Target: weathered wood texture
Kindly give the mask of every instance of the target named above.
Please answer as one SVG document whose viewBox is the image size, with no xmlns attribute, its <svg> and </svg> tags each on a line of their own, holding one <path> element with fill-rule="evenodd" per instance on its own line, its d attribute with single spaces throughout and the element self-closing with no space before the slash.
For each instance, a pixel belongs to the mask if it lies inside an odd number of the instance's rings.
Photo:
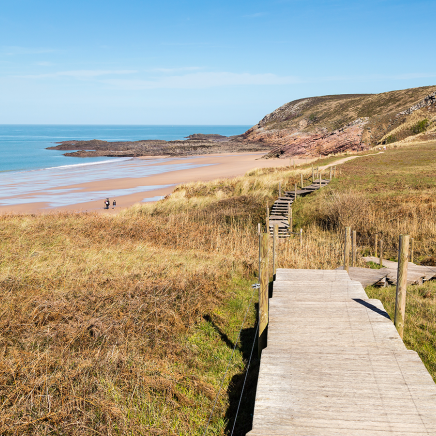
<svg viewBox="0 0 436 436">
<path fill-rule="evenodd" d="M 399 242 L 399 250 L 398 259 L 396 296 L 395 313 L 395 318 L 394 322 L 399 334 L 402 339 L 403 336 L 405 316 L 406 300 L 407 278 L 409 246 L 409 235 L 400 235 Z"/>
<path fill-rule="evenodd" d="M 419 284 L 425 281 L 430 280 L 436 277 L 436 267 L 432 267 L 420 265 L 417 265 L 411 262 L 408 262 L 407 271 L 407 284 Z M 396 262 L 383 259 L 383 270 L 387 270 L 387 279 L 390 284 L 397 284 L 397 273 L 398 263 Z M 379 263 L 379 257 L 367 256 L 369 257 L 363 257 L 363 261 L 370 262 Z"/>
<path fill-rule="evenodd" d="M 393 324 L 379 300 L 368 299 L 361 284 L 350 279 L 346 271 L 300 270 L 278 269 L 270 306 L 267 349 L 263 349 L 258 383 L 251 436 L 419 436 L 436 434 L 436 386 L 417 354 L 406 349 Z"/>
</svg>

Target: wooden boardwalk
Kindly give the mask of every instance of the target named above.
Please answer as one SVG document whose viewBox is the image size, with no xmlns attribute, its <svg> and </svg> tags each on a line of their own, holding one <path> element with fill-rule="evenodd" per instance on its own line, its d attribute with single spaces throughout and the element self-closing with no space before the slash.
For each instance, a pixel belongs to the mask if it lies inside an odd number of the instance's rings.
<svg viewBox="0 0 436 436">
<path fill-rule="evenodd" d="M 408 262 L 407 273 L 407 284 L 421 284 L 425 281 L 435 278 L 436 274 L 436 267 L 417 265 L 412 262 Z M 380 272 L 384 271 L 386 273 L 387 281 L 391 284 L 396 284 L 397 278 L 398 263 L 396 262 L 383 259 L 382 262 L 384 268 L 379 269 Z M 379 258 L 370 256 L 362 258 L 367 262 L 371 261 L 378 264 L 379 262 Z"/>
<path fill-rule="evenodd" d="M 385 435 L 408 436 L 436 435 L 436 386 L 419 357 L 414 351 L 407 350 L 379 300 L 368 299 L 361 283 L 351 280 L 346 271 L 302 270 L 278 269 L 270 303 L 267 347 L 262 352 L 252 430 L 249 436 L 381 436 Z"/>
<path fill-rule="evenodd" d="M 272 206 L 269 217 L 269 230 L 272 235 L 274 225 L 279 225 L 279 237 L 288 237 L 292 231 L 289 227 L 289 217 L 288 212 L 290 207 L 298 196 L 305 196 L 327 185 L 331 181 L 327 179 L 321 179 L 303 188 L 292 191 L 286 191 L 284 196 L 279 197 Z"/>
</svg>

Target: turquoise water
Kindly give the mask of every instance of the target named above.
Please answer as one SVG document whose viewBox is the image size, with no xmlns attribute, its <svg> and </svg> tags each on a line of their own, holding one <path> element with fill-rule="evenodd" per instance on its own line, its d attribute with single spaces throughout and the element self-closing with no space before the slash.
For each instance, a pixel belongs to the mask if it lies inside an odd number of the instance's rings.
<svg viewBox="0 0 436 436">
<path fill-rule="evenodd" d="M 0 125 L 0 206 L 14 206 L 35 203 L 46 203 L 48 207 L 60 207 L 132 194 L 151 191 L 172 186 L 173 185 L 141 185 L 127 188 L 93 191 L 73 186 L 80 184 L 105 180 L 112 180 L 128 178 L 141 178 L 173 171 L 190 169 L 209 165 L 202 163 L 202 158 L 194 159 L 195 163 L 182 162 L 186 159 L 177 158 L 178 163 L 172 162 L 176 159 L 154 159 L 150 161 L 131 158 L 75 158 L 62 156 L 62 151 L 45 149 L 56 142 L 75 139 L 101 139 L 109 141 L 152 139 L 163 139 L 167 140 L 180 139 L 194 133 L 216 133 L 228 136 L 243 133 L 250 126 L 58 126 Z M 153 201 L 161 197 L 144 198 L 144 201 Z"/>
<path fill-rule="evenodd" d="M 183 139 L 187 136 L 194 133 L 215 133 L 227 136 L 241 134 L 252 126 L 208 126 L 190 125 L 182 126 L 146 125 L 140 126 L 110 125 L 0 125 L 0 172 L 7 171 L 17 171 L 105 161 L 111 158 L 77 158 L 63 156 L 63 152 L 58 150 L 46 150 L 47 147 L 53 146 L 55 142 L 70 140 L 84 140 L 99 139 L 109 141 L 131 141 L 149 139 L 157 139 L 170 140 Z"/>
</svg>

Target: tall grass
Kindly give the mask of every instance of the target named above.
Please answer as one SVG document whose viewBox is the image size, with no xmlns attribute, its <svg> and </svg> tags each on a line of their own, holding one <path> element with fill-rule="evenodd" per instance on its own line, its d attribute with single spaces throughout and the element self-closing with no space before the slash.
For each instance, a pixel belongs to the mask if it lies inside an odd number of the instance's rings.
<svg viewBox="0 0 436 436">
<path fill-rule="evenodd" d="M 130 208 L 116 216 L 65 213 L 40 216 L 20 215 L 0 215 L 0 434 L 125 435 L 201 435 L 222 381 L 252 290 L 250 285 L 256 280 L 258 256 L 257 223 L 265 224 L 265 206 L 277 197 L 279 181 L 283 191 L 292 190 L 299 181 L 301 170 L 307 182 L 311 171 L 306 167 L 294 169 L 284 168 L 253 170 L 239 178 L 185 184 L 161 202 Z M 381 155 L 359 158 L 345 164 L 339 180 L 294 204 L 295 230 L 303 229 L 303 242 L 296 236 L 281 240 L 278 247 L 278 267 L 335 269 L 342 262 L 342 227 L 349 224 L 358 231 L 361 254 L 370 249 L 372 235 L 377 232 L 383 235 L 389 256 L 394 256 L 399 232 L 408 232 L 417 239 L 418 259 L 434 255 L 434 150 L 421 145 L 418 153 L 405 147 Z M 247 345 L 252 343 L 256 314 L 253 305 L 214 412 L 208 434 L 228 435 L 233 422 L 247 360 Z M 433 345 L 426 343 L 433 327 L 409 343 L 422 355 L 428 350 L 427 366 L 434 373 Z M 250 410 L 247 405 L 242 411 L 235 435 L 244 435 L 250 428 Z M 421 297 L 424 309 L 415 316 L 417 327 L 435 299 Z M 247 389 L 252 400 L 256 382 L 255 371 L 250 373 Z"/>
</svg>

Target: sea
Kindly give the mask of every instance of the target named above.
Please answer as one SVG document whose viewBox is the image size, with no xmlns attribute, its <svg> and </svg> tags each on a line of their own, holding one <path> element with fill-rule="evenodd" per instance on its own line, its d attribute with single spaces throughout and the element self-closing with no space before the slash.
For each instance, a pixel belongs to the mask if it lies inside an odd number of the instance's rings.
<svg viewBox="0 0 436 436">
<path fill-rule="evenodd" d="M 130 158 L 110 158 L 106 157 L 82 158 L 63 156 L 64 150 L 46 150 L 58 142 L 70 140 L 86 140 L 97 139 L 109 141 L 133 141 L 151 139 L 174 140 L 183 139 L 194 133 L 217 134 L 228 136 L 241 134 L 251 127 L 246 125 L 67 125 L 0 125 L 0 206 L 11 206 L 29 203 L 47 203 L 48 207 L 65 206 L 93 200 L 97 198 L 120 196 L 162 188 L 169 185 L 155 186 L 138 186 L 127 190 L 84 192 L 76 188 L 62 188 L 68 186 L 102 180 L 132 177 L 138 178 L 167 172 L 204 166 L 201 162 L 195 163 L 181 163 L 173 164 L 170 159 L 162 160 L 163 165 L 151 165 L 142 160 Z M 156 198 L 148 196 L 148 200 Z"/>
</svg>

